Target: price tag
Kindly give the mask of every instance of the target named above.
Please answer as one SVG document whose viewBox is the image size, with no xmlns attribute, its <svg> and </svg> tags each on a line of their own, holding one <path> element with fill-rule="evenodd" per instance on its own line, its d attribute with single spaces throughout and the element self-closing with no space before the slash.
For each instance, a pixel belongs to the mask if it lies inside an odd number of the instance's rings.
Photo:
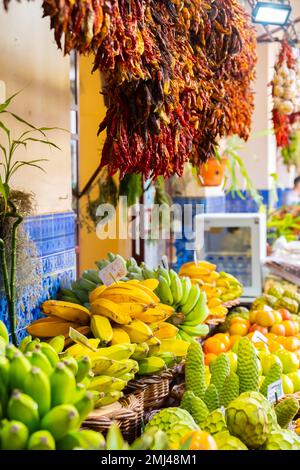
<svg viewBox="0 0 300 470">
<path fill-rule="evenodd" d="M 259 331 L 255 331 L 252 337 L 252 342 L 256 343 L 259 342 L 263 342 L 267 344 L 268 343 L 268 339 L 260 332 Z"/>
<path fill-rule="evenodd" d="M 122 260 L 118 258 L 115 259 L 115 260 L 105 267 L 99 271 L 99 276 L 104 285 L 108 286 L 126 276 L 127 272 L 127 270 Z"/>
<path fill-rule="evenodd" d="M 226 411 L 224 406 L 221 406 L 220 410 L 223 416 L 225 417 L 225 411 Z"/>
<path fill-rule="evenodd" d="M 162 265 L 165 269 L 169 270 L 169 265 L 168 260 L 166 255 L 163 255 L 161 261 Z"/>
<path fill-rule="evenodd" d="M 282 398 L 284 395 L 283 390 L 282 379 L 278 379 L 280 380 L 274 382 L 268 386 L 267 397 L 271 404 L 272 403 L 273 404 L 278 402 L 280 398 Z"/>
<path fill-rule="evenodd" d="M 74 341 L 77 343 L 82 345 L 88 348 L 94 352 L 97 352 L 97 349 L 90 345 L 88 341 L 88 338 L 76 330 L 71 327 L 69 329 L 69 337 Z"/>
</svg>

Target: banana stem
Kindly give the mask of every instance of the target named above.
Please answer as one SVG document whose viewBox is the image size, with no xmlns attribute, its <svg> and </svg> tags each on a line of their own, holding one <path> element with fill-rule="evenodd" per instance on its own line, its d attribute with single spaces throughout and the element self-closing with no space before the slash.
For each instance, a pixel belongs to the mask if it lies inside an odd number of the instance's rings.
<svg viewBox="0 0 300 470">
<path fill-rule="evenodd" d="M 17 229 L 23 219 L 19 214 L 15 214 L 16 220 L 13 225 L 12 234 L 12 244 L 11 261 L 10 284 L 10 297 L 9 302 L 10 306 L 9 310 L 10 316 L 10 321 L 12 338 L 13 344 L 17 345 L 16 330 L 16 325 L 15 302 L 15 290 L 16 274 L 17 252 Z"/>
</svg>

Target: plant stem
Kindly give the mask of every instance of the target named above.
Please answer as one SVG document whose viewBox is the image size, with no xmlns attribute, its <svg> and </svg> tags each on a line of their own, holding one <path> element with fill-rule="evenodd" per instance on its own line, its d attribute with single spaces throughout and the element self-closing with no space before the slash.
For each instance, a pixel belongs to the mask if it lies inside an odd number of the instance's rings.
<svg viewBox="0 0 300 470">
<path fill-rule="evenodd" d="M 4 281 L 4 283 L 6 298 L 8 306 L 8 310 L 9 316 L 10 326 L 12 337 L 13 343 L 16 344 L 15 328 L 13 323 L 12 321 L 13 317 L 11 315 L 11 302 L 10 304 L 11 297 L 11 293 L 10 288 L 8 271 L 7 266 L 5 248 L 5 243 L 3 239 L 0 239 L 0 260 L 2 273 Z"/>
</svg>

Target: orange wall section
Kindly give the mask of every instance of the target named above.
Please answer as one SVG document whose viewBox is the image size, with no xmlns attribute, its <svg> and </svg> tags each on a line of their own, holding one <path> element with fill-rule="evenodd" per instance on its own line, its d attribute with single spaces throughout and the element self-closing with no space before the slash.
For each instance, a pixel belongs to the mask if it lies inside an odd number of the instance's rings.
<svg viewBox="0 0 300 470">
<path fill-rule="evenodd" d="M 105 116 L 106 110 L 103 97 L 100 93 L 101 88 L 100 77 L 99 73 L 91 74 L 93 62 L 91 57 L 80 57 L 79 60 L 79 165 L 79 189 L 81 190 L 87 182 L 99 164 L 101 152 L 105 137 L 104 133 L 97 137 L 97 132 L 99 124 Z M 126 240 L 99 240 L 96 235 L 96 230 L 95 228 L 89 233 L 86 227 L 82 225 L 79 232 L 79 267 L 80 273 L 85 269 L 95 268 L 94 261 L 106 257 L 107 252 L 112 252 L 119 253 L 126 257 L 130 257 L 131 247 L 131 242 Z M 83 196 L 80 202 L 80 212 L 84 215 L 87 202 L 87 198 Z M 97 190 L 90 195 L 93 197 Z"/>
</svg>

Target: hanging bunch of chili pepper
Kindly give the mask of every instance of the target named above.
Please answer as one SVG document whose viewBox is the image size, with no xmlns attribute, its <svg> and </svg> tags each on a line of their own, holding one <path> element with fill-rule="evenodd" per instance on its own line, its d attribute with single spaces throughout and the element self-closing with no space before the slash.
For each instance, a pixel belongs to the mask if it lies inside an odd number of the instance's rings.
<svg viewBox="0 0 300 470">
<path fill-rule="evenodd" d="M 246 140 L 249 135 L 253 102 L 250 84 L 254 74 L 255 56 L 255 36 L 247 15 L 236 0 L 43 0 L 44 16 L 49 16 L 57 44 L 67 54 L 73 49 L 83 54 L 95 54 L 94 70 L 104 72 L 107 85 L 105 92 L 109 99 L 107 114 L 99 129 L 99 133 L 106 129 L 107 136 L 102 155 L 101 166 L 108 165 L 111 175 L 119 169 L 122 175 L 129 173 L 143 173 L 146 177 L 169 176 L 175 173 L 181 175 L 184 165 L 190 159 L 195 166 L 213 155 L 217 137 L 237 133 Z"/>
</svg>

